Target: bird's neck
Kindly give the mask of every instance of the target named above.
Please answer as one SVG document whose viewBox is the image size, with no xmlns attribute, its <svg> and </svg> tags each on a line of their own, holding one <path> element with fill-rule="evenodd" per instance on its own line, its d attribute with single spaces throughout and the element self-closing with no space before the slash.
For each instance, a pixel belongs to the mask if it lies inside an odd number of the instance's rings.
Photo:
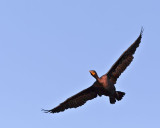
<svg viewBox="0 0 160 128">
<path fill-rule="evenodd" d="M 99 78 L 100 79 L 97 74 L 94 78 L 99 82 Z"/>
</svg>

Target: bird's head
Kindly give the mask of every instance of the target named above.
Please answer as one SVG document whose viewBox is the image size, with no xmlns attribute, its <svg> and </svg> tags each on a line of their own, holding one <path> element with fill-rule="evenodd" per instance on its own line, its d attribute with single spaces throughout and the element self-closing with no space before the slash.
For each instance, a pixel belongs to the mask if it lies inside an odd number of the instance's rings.
<svg viewBox="0 0 160 128">
<path fill-rule="evenodd" d="M 92 76 L 96 79 L 98 78 L 98 76 L 95 70 L 91 70 L 89 71 Z"/>
</svg>

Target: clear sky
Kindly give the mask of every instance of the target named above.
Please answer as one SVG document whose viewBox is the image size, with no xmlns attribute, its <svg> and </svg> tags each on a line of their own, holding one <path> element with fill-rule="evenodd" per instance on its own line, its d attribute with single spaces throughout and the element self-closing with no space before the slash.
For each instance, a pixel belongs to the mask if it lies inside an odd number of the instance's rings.
<svg viewBox="0 0 160 128">
<path fill-rule="evenodd" d="M 160 61 L 160 1 L 158 0 L 104 0 L 1 0 L 0 3 L 0 128 L 84 128 L 88 127 L 97 128 L 99 127 L 104 128 L 108 127 L 117 128 L 143 128 L 160 127 L 160 87 L 159 83 Z M 118 80 L 116 86 L 118 90 L 126 92 L 125 97 L 121 101 L 111 106 L 108 97 L 103 96 L 88 102 L 82 107 L 75 109 L 71 109 L 61 113 L 55 114 L 46 114 L 41 111 L 42 108 L 46 109 L 50 109 L 56 106 L 67 98 L 92 85 L 94 79 L 88 71 L 92 69 L 96 70 L 99 76 L 107 72 L 120 55 L 135 41 L 139 34 L 142 26 L 144 27 L 144 32 L 141 45 L 136 52 L 134 61 L 131 64 Z"/>
</svg>

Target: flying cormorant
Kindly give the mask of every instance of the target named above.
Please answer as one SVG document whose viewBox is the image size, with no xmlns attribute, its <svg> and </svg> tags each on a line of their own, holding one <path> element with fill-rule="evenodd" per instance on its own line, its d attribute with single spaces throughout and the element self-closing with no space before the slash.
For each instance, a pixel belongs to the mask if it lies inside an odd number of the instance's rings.
<svg viewBox="0 0 160 128">
<path fill-rule="evenodd" d="M 141 41 L 143 30 L 143 28 L 142 28 L 139 36 L 133 44 L 125 51 L 113 65 L 109 71 L 107 73 L 100 77 L 97 75 L 96 71 L 92 70 L 89 71 L 90 73 L 96 80 L 93 84 L 93 85 L 75 95 L 69 98 L 62 103 L 56 107 L 50 110 L 45 110 L 43 109 L 44 112 L 48 113 L 56 113 L 61 112 L 69 108 L 76 108 L 83 105 L 89 100 L 91 100 L 97 97 L 98 96 L 103 96 L 101 95 L 108 96 L 111 104 L 115 104 L 116 100 L 119 101 L 120 101 L 125 94 L 125 93 L 120 91 L 116 91 L 115 85 L 117 80 L 123 71 L 127 68 L 134 58 L 133 55 L 135 53 L 136 49 L 139 45 Z"/>
</svg>

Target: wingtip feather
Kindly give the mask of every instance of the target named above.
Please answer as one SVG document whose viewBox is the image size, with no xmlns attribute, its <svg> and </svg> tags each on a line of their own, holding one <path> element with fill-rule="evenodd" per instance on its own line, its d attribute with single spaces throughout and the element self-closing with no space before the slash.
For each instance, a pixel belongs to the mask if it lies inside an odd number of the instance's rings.
<svg viewBox="0 0 160 128">
<path fill-rule="evenodd" d="M 52 111 L 50 110 L 41 109 L 41 111 L 43 111 L 45 113 L 52 113 Z"/>
<path fill-rule="evenodd" d="M 140 35 L 143 35 L 144 28 L 143 27 L 142 25 Z"/>
</svg>

